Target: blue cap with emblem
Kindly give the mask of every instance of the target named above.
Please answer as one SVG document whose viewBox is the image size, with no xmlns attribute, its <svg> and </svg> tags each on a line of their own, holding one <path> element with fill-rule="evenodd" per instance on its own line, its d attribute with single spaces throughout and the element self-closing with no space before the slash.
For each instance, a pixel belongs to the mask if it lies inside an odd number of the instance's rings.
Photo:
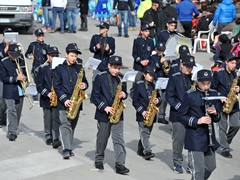
<svg viewBox="0 0 240 180">
<path fill-rule="evenodd" d="M 146 73 L 150 73 L 151 75 L 155 75 L 156 71 L 155 67 L 151 66 L 146 66 L 143 68 L 143 72 Z"/>
<path fill-rule="evenodd" d="M 184 55 L 186 56 L 182 56 L 182 61 L 183 65 L 188 66 L 186 67 L 191 67 L 195 66 L 195 60 L 194 56 L 188 55 Z"/>
<path fill-rule="evenodd" d="M 99 26 L 98 24 L 97 27 L 99 27 L 101 29 L 109 29 L 109 24 L 105 22 L 101 22 Z"/>
<path fill-rule="evenodd" d="M 122 63 L 122 58 L 119 56 L 111 56 L 109 60 L 109 63 L 112 65 L 120 65 L 121 67 Z"/>
<path fill-rule="evenodd" d="M 61 54 L 58 50 L 58 48 L 54 46 L 53 47 L 49 47 L 47 51 L 47 54 Z"/>
<path fill-rule="evenodd" d="M 3 34 L 9 32 L 13 32 L 12 28 L 6 27 L 5 29 L 4 27 Z"/>
<path fill-rule="evenodd" d="M 227 61 L 238 60 L 239 59 L 238 55 L 237 57 L 235 53 L 229 53 L 226 55 L 226 59 Z"/>
<path fill-rule="evenodd" d="M 78 48 L 76 43 L 71 43 L 67 45 L 66 50 L 67 53 L 71 52 L 75 52 L 79 54 L 82 54 L 79 48 Z"/>
<path fill-rule="evenodd" d="M 141 27 L 142 32 L 143 31 L 147 29 L 148 29 L 152 28 L 147 24 L 143 24 Z"/>
<path fill-rule="evenodd" d="M 10 44 L 8 49 L 8 53 L 12 56 L 15 57 L 17 57 L 21 55 L 21 52 L 18 47 L 17 44 Z"/>
<path fill-rule="evenodd" d="M 176 19 L 173 17 L 169 18 L 168 18 L 167 22 L 168 24 L 173 23 L 177 23 L 177 19 Z"/>
<path fill-rule="evenodd" d="M 189 50 L 188 46 L 184 45 L 181 45 L 178 50 L 180 55 L 182 53 L 187 53 L 185 52 L 190 53 Z"/>
<path fill-rule="evenodd" d="M 155 48 L 159 51 L 165 51 L 166 48 L 164 44 L 162 43 L 157 43 Z"/>
<path fill-rule="evenodd" d="M 199 82 L 208 81 L 212 81 L 213 78 L 212 75 L 211 71 L 206 69 L 201 69 L 203 70 L 199 70 L 197 73 L 197 79 Z"/>
<path fill-rule="evenodd" d="M 38 29 L 37 30 L 36 29 L 34 33 L 36 36 L 43 35 L 44 35 L 44 31 L 43 33 L 42 29 Z"/>
</svg>

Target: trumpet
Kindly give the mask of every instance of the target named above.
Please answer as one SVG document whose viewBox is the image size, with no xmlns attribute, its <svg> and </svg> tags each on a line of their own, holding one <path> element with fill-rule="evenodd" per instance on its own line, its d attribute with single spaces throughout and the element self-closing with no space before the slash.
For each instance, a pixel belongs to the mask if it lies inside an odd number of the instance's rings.
<svg viewBox="0 0 240 180">
<path fill-rule="evenodd" d="M 167 60 L 163 57 L 161 57 L 161 62 L 163 62 L 163 70 L 166 75 L 170 72 L 171 66 L 169 65 Z"/>
</svg>

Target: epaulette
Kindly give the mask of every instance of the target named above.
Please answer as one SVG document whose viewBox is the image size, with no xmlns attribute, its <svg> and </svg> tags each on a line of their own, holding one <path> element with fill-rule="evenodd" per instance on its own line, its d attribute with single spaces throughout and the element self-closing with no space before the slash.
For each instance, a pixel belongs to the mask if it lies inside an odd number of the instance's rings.
<svg viewBox="0 0 240 180">
<path fill-rule="evenodd" d="M 173 76 L 181 75 L 181 72 L 178 72 L 173 74 L 171 75 Z"/>
<path fill-rule="evenodd" d="M 176 63 L 175 63 L 171 65 L 171 67 L 175 67 L 179 65 Z"/>
<path fill-rule="evenodd" d="M 49 65 L 49 63 L 45 63 L 39 66 L 41 67 L 42 68 Z"/>
<path fill-rule="evenodd" d="M 142 80 L 140 80 L 136 82 L 137 84 L 144 83 L 144 81 Z"/>
<path fill-rule="evenodd" d="M 192 88 L 188 90 L 187 93 L 189 94 L 196 91 L 196 89 L 194 88 Z"/>
<path fill-rule="evenodd" d="M 150 37 L 147 38 L 152 40 L 152 38 Z"/>
<path fill-rule="evenodd" d="M 6 57 L 1 60 L 2 62 L 9 58 L 7 55 Z"/>
<path fill-rule="evenodd" d="M 139 35 L 137 38 L 134 39 L 142 38 L 143 37 Z"/>
<path fill-rule="evenodd" d="M 214 89 L 211 89 L 211 88 L 207 91 L 218 92 Z"/>
<path fill-rule="evenodd" d="M 166 32 L 166 30 L 162 30 L 161 32 Z"/>
<path fill-rule="evenodd" d="M 220 68 L 222 69 L 217 70 L 217 72 L 224 71 L 224 68 Z"/>
<path fill-rule="evenodd" d="M 98 75 L 106 74 L 108 72 L 106 71 L 102 71 L 104 72 L 99 72 Z"/>
<path fill-rule="evenodd" d="M 157 55 L 157 52 L 154 50 L 152 51 L 150 56 Z"/>
</svg>

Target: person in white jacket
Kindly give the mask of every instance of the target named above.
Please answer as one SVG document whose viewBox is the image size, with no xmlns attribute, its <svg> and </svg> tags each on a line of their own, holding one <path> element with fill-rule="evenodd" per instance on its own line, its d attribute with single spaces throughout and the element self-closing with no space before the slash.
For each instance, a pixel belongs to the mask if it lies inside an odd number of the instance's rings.
<svg viewBox="0 0 240 180">
<path fill-rule="evenodd" d="M 54 33 L 55 31 L 55 26 L 57 14 L 58 14 L 58 15 L 60 22 L 60 33 L 63 34 L 64 32 L 64 9 L 65 9 L 67 4 L 67 0 L 51 0 L 51 4 L 53 17 L 52 25 L 51 29 L 53 29 L 49 32 Z"/>
</svg>

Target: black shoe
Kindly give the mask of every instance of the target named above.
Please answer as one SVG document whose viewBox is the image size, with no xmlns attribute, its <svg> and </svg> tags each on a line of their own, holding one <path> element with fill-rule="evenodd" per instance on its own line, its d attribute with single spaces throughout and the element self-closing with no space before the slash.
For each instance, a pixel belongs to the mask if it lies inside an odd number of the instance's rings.
<svg viewBox="0 0 240 180">
<path fill-rule="evenodd" d="M 104 168 L 103 163 L 101 162 L 95 162 L 95 168 L 101 170 L 105 169 Z"/>
<path fill-rule="evenodd" d="M 150 160 L 150 159 L 155 157 L 155 154 L 150 152 L 147 152 L 145 155 L 144 159 L 146 160 Z"/>
<path fill-rule="evenodd" d="M 121 37 L 123 35 L 119 34 L 118 35 L 117 37 Z"/>
<path fill-rule="evenodd" d="M 232 156 L 229 151 L 224 151 L 226 152 L 221 152 L 221 155 L 224 157 L 228 158 L 232 158 Z"/>
<path fill-rule="evenodd" d="M 17 137 L 17 136 L 13 134 L 9 134 L 8 137 L 9 141 L 15 141 Z"/>
<path fill-rule="evenodd" d="M 116 163 L 115 167 L 116 169 L 116 173 L 119 174 L 124 174 L 129 173 L 129 169 L 127 168 L 123 165 Z"/>
<path fill-rule="evenodd" d="M 76 31 L 73 31 L 73 33 L 76 33 Z"/>
<path fill-rule="evenodd" d="M 145 156 L 143 152 L 143 151 L 138 150 L 137 153 L 138 155 L 144 157 Z"/>
<path fill-rule="evenodd" d="M 46 141 L 46 145 L 52 145 L 52 139 L 47 139 Z"/>
<path fill-rule="evenodd" d="M 165 118 L 158 118 L 158 123 L 167 124 L 168 124 L 168 121 L 165 120 Z"/>
<path fill-rule="evenodd" d="M 68 149 L 64 149 L 66 150 L 63 150 L 63 159 L 69 159 L 70 157 L 70 151 Z"/>
<path fill-rule="evenodd" d="M 125 34 L 124 37 L 127 38 L 130 36 L 127 34 Z"/>
<path fill-rule="evenodd" d="M 61 147 L 61 142 L 57 139 L 55 139 L 52 144 L 53 148 L 55 148 L 55 149 L 59 147 L 60 145 Z"/>
</svg>

